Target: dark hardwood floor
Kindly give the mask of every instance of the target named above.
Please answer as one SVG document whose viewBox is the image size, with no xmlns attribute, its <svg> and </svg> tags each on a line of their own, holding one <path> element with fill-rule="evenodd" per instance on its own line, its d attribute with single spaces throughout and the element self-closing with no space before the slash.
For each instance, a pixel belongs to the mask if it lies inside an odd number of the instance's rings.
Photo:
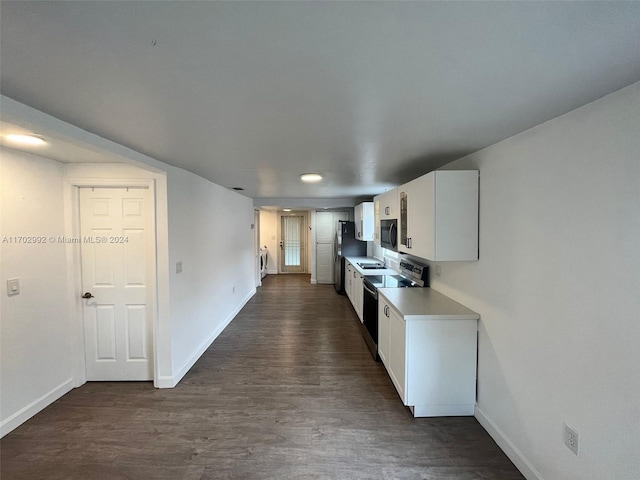
<svg viewBox="0 0 640 480">
<path fill-rule="evenodd" d="M 346 297 L 337 295 L 333 286 L 310 285 L 308 275 L 267 276 L 258 292 L 175 389 L 154 389 L 150 383 L 110 383 L 92 382 L 72 391 L 0 441 L 2 480 L 39 479 L 183 479 L 187 480 L 224 479 L 492 479 L 507 480 L 524 478 L 473 417 L 414 419 L 400 401 L 382 365 L 373 361 L 361 336 L 360 325 Z"/>
</svg>

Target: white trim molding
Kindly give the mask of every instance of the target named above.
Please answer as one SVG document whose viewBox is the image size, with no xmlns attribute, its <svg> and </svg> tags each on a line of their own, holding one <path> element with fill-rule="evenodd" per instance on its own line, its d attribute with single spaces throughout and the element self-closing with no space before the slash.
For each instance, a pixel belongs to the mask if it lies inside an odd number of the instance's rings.
<svg viewBox="0 0 640 480">
<path fill-rule="evenodd" d="M 152 230 L 155 234 L 152 240 L 153 260 L 149 272 L 149 304 L 153 318 L 151 326 L 153 342 L 152 352 L 153 358 L 153 376 L 155 385 L 159 376 L 158 367 L 163 352 L 158 345 L 159 318 L 160 308 L 159 290 L 161 282 L 159 277 L 158 256 L 158 207 L 156 187 L 157 180 L 153 173 L 143 172 L 149 177 L 137 178 L 133 176 L 125 177 L 111 177 L 110 171 L 100 172 L 103 176 L 82 177 L 70 176 L 64 178 L 63 191 L 65 206 L 65 234 L 72 237 L 78 237 L 80 233 L 79 200 L 78 189 L 85 187 L 138 187 L 147 188 L 151 191 L 152 204 Z M 67 278 L 68 304 L 69 312 L 73 312 L 74 319 L 70 333 L 74 351 L 74 372 L 73 387 L 79 387 L 87 381 L 84 353 L 84 334 L 82 305 L 77 294 L 81 289 L 81 260 L 79 251 L 67 244 L 67 267 L 69 274 Z M 103 165 L 90 165 L 91 170 L 100 169 Z"/>
<path fill-rule="evenodd" d="M 475 412 L 475 417 L 481 425 L 489 434 L 527 480 L 545 480 L 542 476 L 517 447 L 508 439 L 504 433 L 495 423 L 495 422 L 484 413 L 476 403 Z"/>
<path fill-rule="evenodd" d="M 74 387 L 72 378 L 69 378 L 34 401 L 24 407 L 0 423 L 0 439 L 12 431 L 44 409 L 73 389 Z"/>
<path fill-rule="evenodd" d="M 165 376 L 157 378 L 156 385 L 159 388 L 171 388 L 175 387 L 222 332 L 233 320 L 242 309 L 256 293 L 256 288 L 253 288 L 250 292 L 230 314 L 212 333 L 212 334 L 201 343 L 183 365 L 177 370 L 173 376 Z"/>
</svg>

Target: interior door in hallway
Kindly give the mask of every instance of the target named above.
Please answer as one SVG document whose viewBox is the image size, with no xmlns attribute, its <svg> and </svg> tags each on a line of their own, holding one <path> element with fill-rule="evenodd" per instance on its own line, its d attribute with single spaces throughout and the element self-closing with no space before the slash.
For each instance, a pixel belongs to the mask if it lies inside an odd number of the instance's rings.
<svg viewBox="0 0 640 480">
<path fill-rule="evenodd" d="M 348 212 L 316 212 L 316 282 L 319 284 L 332 284 L 335 282 L 334 275 L 334 239 L 337 227 L 338 220 L 348 220 L 349 215 Z"/>
<path fill-rule="evenodd" d="M 289 214 L 281 213 L 280 241 L 280 273 L 306 273 L 306 241 L 307 237 L 306 228 L 307 224 L 306 217 L 306 213 L 297 212 L 293 212 Z"/>
<path fill-rule="evenodd" d="M 80 188 L 81 251 L 86 371 L 87 380 L 153 380 L 152 347 L 152 317 L 149 299 L 149 276 L 150 266 L 153 261 L 153 244 L 154 238 L 151 220 L 152 201 L 149 190 L 145 188 Z"/>
</svg>

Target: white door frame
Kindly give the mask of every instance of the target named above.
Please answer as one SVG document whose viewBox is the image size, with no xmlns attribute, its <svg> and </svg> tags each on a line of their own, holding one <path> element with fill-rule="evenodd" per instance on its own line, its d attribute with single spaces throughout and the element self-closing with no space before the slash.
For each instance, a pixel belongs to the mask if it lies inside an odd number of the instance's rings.
<svg viewBox="0 0 640 480">
<path fill-rule="evenodd" d="M 81 235 L 80 222 L 80 207 L 79 188 L 100 187 L 105 188 L 147 187 L 151 193 L 152 204 L 151 223 L 151 230 L 154 234 L 149 246 L 153 249 L 152 255 L 153 261 L 150 267 L 149 304 L 152 320 L 150 327 L 152 331 L 153 355 L 152 363 L 153 367 L 154 386 L 158 387 L 158 375 L 159 353 L 157 337 L 159 329 L 158 324 L 158 247 L 156 212 L 156 187 L 154 179 L 109 179 L 83 178 L 79 179 L 67 178 L 64 185 L 65 193 L 65 198 L 70 200 L 69 208 L 65 209 L 70 215 L 65 220 L 65 236 L 80 239 Z M 68 309 L 70 316 L 70 329 L 73 364 L 73 378 L 75 388 L 87 382 L 86 373 L 83 303 L 81 297 L 82 292 L 81 257 L 80 249 L 78 244 L 66 244 L 67 271 L 71 274 L 67 277 L 68 301 Z"/>
<path fill-rule="evenodd" d="M 261 262 L 260 253 L 261 248 L 260 243 L 260 212 L 258 209 L 254 209 L 254 222 L 253 227 L 254 231 L 254 235 L 255 271 L 255 286 L 257 287 L 262 285 L 262 281 L 260 265 Z"/>
<path fill-rule="evenodd" d="M 304 225 L 302 227 L 304 234 L 300 236 L 304 238 L 305 246 L 304 255 L 301 255 L 301 260 L 304 264 L 304 271 L 299 273 L 307 274 L 310 273 L 310 259 L 309 255 L 310 231 L 310 210 L 295 210 L 287 212 L 280 210 L 277 214 L 277 245 L 278 253 L 277 257 L 278 267 L 277 265 L 278 274 L 286 274 L 291 272 L 282 272 L 282 261 L 283 250 L 280 246 L 282 242 L 282 218 L 290 216 L 302 216 Z"/>
</svg>

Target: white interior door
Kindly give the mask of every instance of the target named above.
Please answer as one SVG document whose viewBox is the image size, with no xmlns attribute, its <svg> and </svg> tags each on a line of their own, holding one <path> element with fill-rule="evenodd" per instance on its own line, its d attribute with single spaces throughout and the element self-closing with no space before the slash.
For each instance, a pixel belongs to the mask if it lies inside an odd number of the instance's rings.
<svg viewBox="0 0 640 480">
<path fill-rule="evenodd" d="M 320 284 L 331 284 L 335 283 L 334 274 L 334 238 L 336 233 L 337 223 L 338 220 L 348 220 L 348 212 L 316 212 L 316 281 Z"/>
<path fill-rule="evenodd" d="M 151 225 L 152 201 L 149 190 L 145 188 L 80 188 L 80 207 L 82 282 L 84 296 L 93 296 L 83 299 L 86 370 L 87 380 L 153 380 L 152 314 L 148 299 L 149 272 L 153 257 L 153 245 L 154 237 Z"/>
</svg>

